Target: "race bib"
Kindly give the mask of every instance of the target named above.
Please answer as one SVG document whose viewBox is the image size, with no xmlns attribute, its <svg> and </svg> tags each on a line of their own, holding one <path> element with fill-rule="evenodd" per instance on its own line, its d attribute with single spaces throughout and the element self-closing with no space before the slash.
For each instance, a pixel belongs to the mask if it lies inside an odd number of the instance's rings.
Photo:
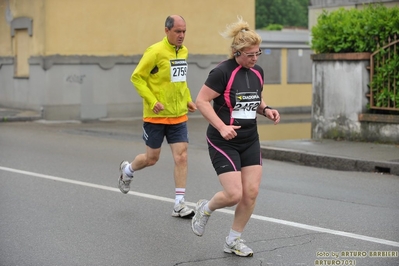
<svg viewBox="0 0 399 266">
<path fill-rule="evenodd" d="M 171 82 L 185 82 L 187 73 L 188 65 L 185 59 L 177 59 L 173 60 L 170 60 L 171 68 Z"/>
<path fill-rule="evenodd" d="M 244 92 L 240 93 L 236 93 L 236 103 L 233 109 L 232 116 L 232 118 L 245 119 L 255 119 L 256 117 L 256 112 L 261 100 L 260 96 L 255 92 Z"/>
</svg>

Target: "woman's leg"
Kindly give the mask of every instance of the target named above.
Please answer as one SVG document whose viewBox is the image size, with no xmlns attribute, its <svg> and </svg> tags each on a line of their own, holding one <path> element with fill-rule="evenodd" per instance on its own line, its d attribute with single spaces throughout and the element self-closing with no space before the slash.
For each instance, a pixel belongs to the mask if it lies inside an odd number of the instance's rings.
<svg viewBox="0 0 399 266">
<path fill-rule="evenodd" d="M 232 229 L 238 232 L 243 232 L 244 228 L 245 227 L 253 212 L 255 206 L 256 200 L 258 194 L 261 181 L 262 171 L 262 165 L 253 165 L 253 166 L 242 167 L 241 177 L 242 187 L 242 196 L 235 210 L 235 214 Z"/>
</svg>

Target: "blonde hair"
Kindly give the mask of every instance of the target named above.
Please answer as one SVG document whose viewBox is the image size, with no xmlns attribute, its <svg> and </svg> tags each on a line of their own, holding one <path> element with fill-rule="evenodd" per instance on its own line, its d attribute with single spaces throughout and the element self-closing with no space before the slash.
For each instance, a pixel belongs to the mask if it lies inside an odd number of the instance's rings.
<svg viewBox="0 0 399 266">
<path fill-rule="evenodd" d="M 238 17 L 238 21 L 229 25 L 227 25 L 225 31 L 220 34 L 227 39 L 232 39 L 231 50 L 228 58 L 234 58 L 234 53 L 244 48 L 250 47 L 255 45 L 259 45 L 262 41 L 261 37 L 254 30 L 250 29 L 249 24 L 240 17 Z"/>
</svg>

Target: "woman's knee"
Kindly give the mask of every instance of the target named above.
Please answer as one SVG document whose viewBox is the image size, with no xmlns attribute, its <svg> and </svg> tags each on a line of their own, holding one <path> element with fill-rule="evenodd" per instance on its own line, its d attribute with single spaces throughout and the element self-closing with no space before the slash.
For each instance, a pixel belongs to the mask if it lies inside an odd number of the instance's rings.
<svg viewBox="0 0 399 266">
<path fill-rule="evenodd" d="M 234 191 L 230 191 L 229 193 L 226 193 L 226 198 L 229 204 L 229 206 L 233 206 L 237 204 L 241 201 L 242 197 L 242 191 L 238 190 Z"/>
<path fill-rule="evenodd" d="M 245 203 L 250 205 L 254 203 L 256 200 L 259 192 L 259 188 L 255 188 L 255 187 L 246 191 L 244 191 L 242 199 Z"/>
</svg>

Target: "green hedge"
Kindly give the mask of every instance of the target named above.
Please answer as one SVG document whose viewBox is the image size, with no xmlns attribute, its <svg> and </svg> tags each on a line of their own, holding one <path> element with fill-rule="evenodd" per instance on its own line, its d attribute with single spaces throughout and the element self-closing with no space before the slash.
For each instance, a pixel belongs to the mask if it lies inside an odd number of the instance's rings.
<svg viewBox="0 0 399 266">
<path fill-rule="evenodd" d="M 277 24 L 270 24 L 264 29 L 271 31 L 280 31 L 284 28 L 283 25 Z"/>
<path fill-rule="evenodd" d="M 311 49 L 317 53 L 339 53 L 362 52 L 374 52 L 377 48 L 378 42 L 382 47 L 387 41 L 389 36 L 392 38 L 395 33 L 399 34 L 399 7 L 388 8 L 380 4 L 373 4 L 369 5 L 364 5 L 362 9 L 347 9 L 341 8 L 331 12 L 324 11 L 318 18 L 317 23 L 311 30 L 312 39 L 311 44 Z"/>
</svg>

